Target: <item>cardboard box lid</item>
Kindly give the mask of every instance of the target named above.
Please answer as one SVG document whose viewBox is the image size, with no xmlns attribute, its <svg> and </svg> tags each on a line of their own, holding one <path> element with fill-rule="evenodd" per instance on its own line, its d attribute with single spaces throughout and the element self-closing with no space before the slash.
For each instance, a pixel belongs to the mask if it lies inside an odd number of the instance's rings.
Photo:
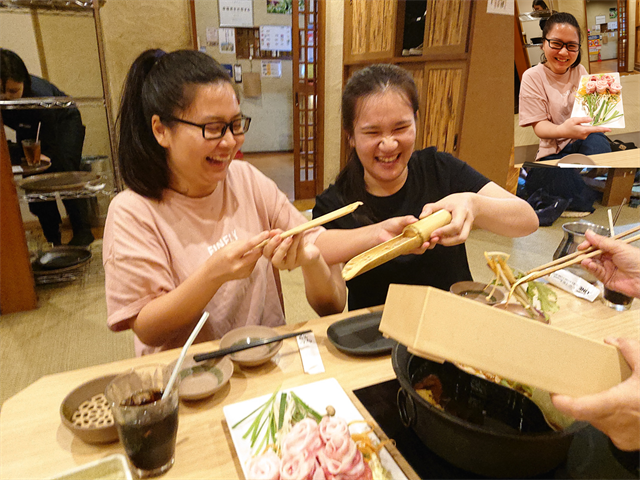
<svg viewBox="0 0 640 480">
<path fill-rule="evenodd" d="M 570 333 L 539 322 L 431 287 L 391 284 L 389 290 L 380 326 L 381 332 L 408 347 L 410 352 L 422 357 L 457 362 L 496 374 L 502 377 L 551 392 L 579 396 L 601 392 L 616 385 L 631 375 L 631 369 L 617 348 Z"/>
</svg>

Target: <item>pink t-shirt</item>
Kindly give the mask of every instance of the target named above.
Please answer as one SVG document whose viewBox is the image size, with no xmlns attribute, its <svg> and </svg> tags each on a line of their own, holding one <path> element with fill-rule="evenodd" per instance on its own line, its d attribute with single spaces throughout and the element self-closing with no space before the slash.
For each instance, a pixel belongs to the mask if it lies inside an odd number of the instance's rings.
<svg viewBox="0 0 640 480">
<path fill-rule="evenodd" d="M 179 286 L 215 251 L 236 240 L 246 240 L 264 231 L 278 228 L 286 230 L 305 222 L 305 218 L 288 200 L 274 183 L 245 161 L 233 161 L 226 177 L 209 197 L 191 198 L 170 190 L 165 190 L 162 201 L 152 200 L 128 190 L 119 193 L 110 204 L 105 227 L 103 258 L 109 327 L 116 332 L 127 328 L 126 320 L 136 316 L 147 303 Z M 249 278 L 226 282 L 216 293 L 206 307 L 210 316 L 195 342 L 217 339 L 233 328 L 249 324 L 275 326 L 284 324 L 284 314 L 280 299 L 280 285 L 271 263 L 262 256 Z M 159 347 L 145 345 L 136 336 L 135 345 L 136 354 L 140 355 L 183 346 L 196 323 L 180 331 L 165 344 Z M 319 228 L 308 232 L 307 241 L 314 241 L 323 229 Z"/>
<path fill-rule="evenodd" d="M 582 63 L 574 68 L 570 68 L 563 74 L 557 74 L 553 72 L 543 64 L 538 64 L 524 72 L 520 89 L 519 104 L 519 125 L 525 127 L 546 119 L 554 124 L 559 125 L 570 118 L 575 98 L 573 93 L 578 86 L 581 76 L 588 74 Z M 540 139 L 539 148 L 536 160 L 559 152 L 573 140 L 564 138 L 556 139 Z"/>
</svg>

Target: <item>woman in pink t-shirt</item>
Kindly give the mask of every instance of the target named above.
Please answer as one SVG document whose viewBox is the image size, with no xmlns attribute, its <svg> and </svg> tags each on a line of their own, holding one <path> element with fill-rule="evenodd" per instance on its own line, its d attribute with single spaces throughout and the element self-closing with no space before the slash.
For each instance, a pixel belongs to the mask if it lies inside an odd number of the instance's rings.
<svg viewBox="0 0 640 480">
<path fill-rule="evenodd" d="M 195 341 L 215 340 L 231 329 L 247 324 L 279 325 L 284 323 L 278 269 L 302 268 L 308 302 L 320 316 L 341 312 L 345 306 L 346 292 L 339 265 L 328 266 L 313 241 L 324 229 L 283 239 L 279 233 L 307 221 L 273 182 L 247 163 L 233 160 L 243 143 L 251 119 L 242 114 L 237 97 L 228 74 L 213 58 L 199 51 L 185 50 L 168 53 L 149 49 L 138 57 L 129 71 L 122 98 L 119 119 L 119 167 L 128 189 L 118 194 L 111 203 L 105 227 L 103 255 L 109 326 L 114 330 L 132 329 L 136 337 L 136 354 L 142 354 L 182 346 L 205 309 L 211 316 Z"/>
<path fill-rule="evenodd" d="M 543 30 L 542 59 L 541 63 L 523 73 L 519 102 L 519 124 L 524 127 L 532 126 L 536 134 L 540 139 L 540 145 L 535 161 L 556 159 L 575 153 L 590 155 L 611 152 L 610 145 L 604 133 L 610 131 L 608 127 L 583 125 L 593 120 L 588 117 L 571 117 L 575 97 L 574 93 L 578 86 L 581 76 L 588 73 L 580 63 L 581 32 L 575 17 L 568 13 L 559 12 L 552 15 L 547 21 Z M 563 174 L 554 169 L 532 169 L 527 178 L 526 189 L 529 195 L 543 186 L 550 194 L 572 199 L 571 210 L 593 211 L 591 205 L 596 196 L 584 183 L 576 170 L 566 170 Z"/>
</svg>

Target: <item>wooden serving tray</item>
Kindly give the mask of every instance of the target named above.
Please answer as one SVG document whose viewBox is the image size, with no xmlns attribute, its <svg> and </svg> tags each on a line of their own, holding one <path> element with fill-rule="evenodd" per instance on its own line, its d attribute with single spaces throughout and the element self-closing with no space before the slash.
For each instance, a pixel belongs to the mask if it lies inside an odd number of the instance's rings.
<svg viewBox="0 0 640 480">
<path fill-rule="evenodd" d="M 598 393 L 619 384 L 631 375 L 631 370 L 618 349 L 613 346 L 579 336 L 536 321 L 431 287 L 391 284 L 389 290 L 379 330 L 407 347 L 411 353 L 431 360 L 456 362 L 499 375 L 505 378 L 550 392 L 578 396 Z"/>
</svg>

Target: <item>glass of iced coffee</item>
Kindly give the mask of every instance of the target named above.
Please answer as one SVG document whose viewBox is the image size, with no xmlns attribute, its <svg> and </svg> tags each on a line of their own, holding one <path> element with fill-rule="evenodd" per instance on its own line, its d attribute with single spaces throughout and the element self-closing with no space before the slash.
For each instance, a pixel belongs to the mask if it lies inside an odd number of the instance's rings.
<svg viewBox="0 0 640 480">
<path fill-rule="evenodd" d="M 133 470 L 140 479 L 158 476 L 170 469 L 174 462 L 176 439 L 178 424 L 178 408 L 179 404 L 178 389 L 178 378 L 166 400 L 161 398 L 172 372 L 170 367 L 162 365 L 144 365 L 133 369 L 116 377 L 107 387 L 105 393 L 109 401 L 117 427 L 119 436 Z"/>
<path fill-rule="evenodd" d="M 31 139 L 26 139 L 21 141 L 26 160 L 28 166 L 36 166 L 40 164 L 41 158 L 41 145 L 39 140 Z"/>
</svg>

